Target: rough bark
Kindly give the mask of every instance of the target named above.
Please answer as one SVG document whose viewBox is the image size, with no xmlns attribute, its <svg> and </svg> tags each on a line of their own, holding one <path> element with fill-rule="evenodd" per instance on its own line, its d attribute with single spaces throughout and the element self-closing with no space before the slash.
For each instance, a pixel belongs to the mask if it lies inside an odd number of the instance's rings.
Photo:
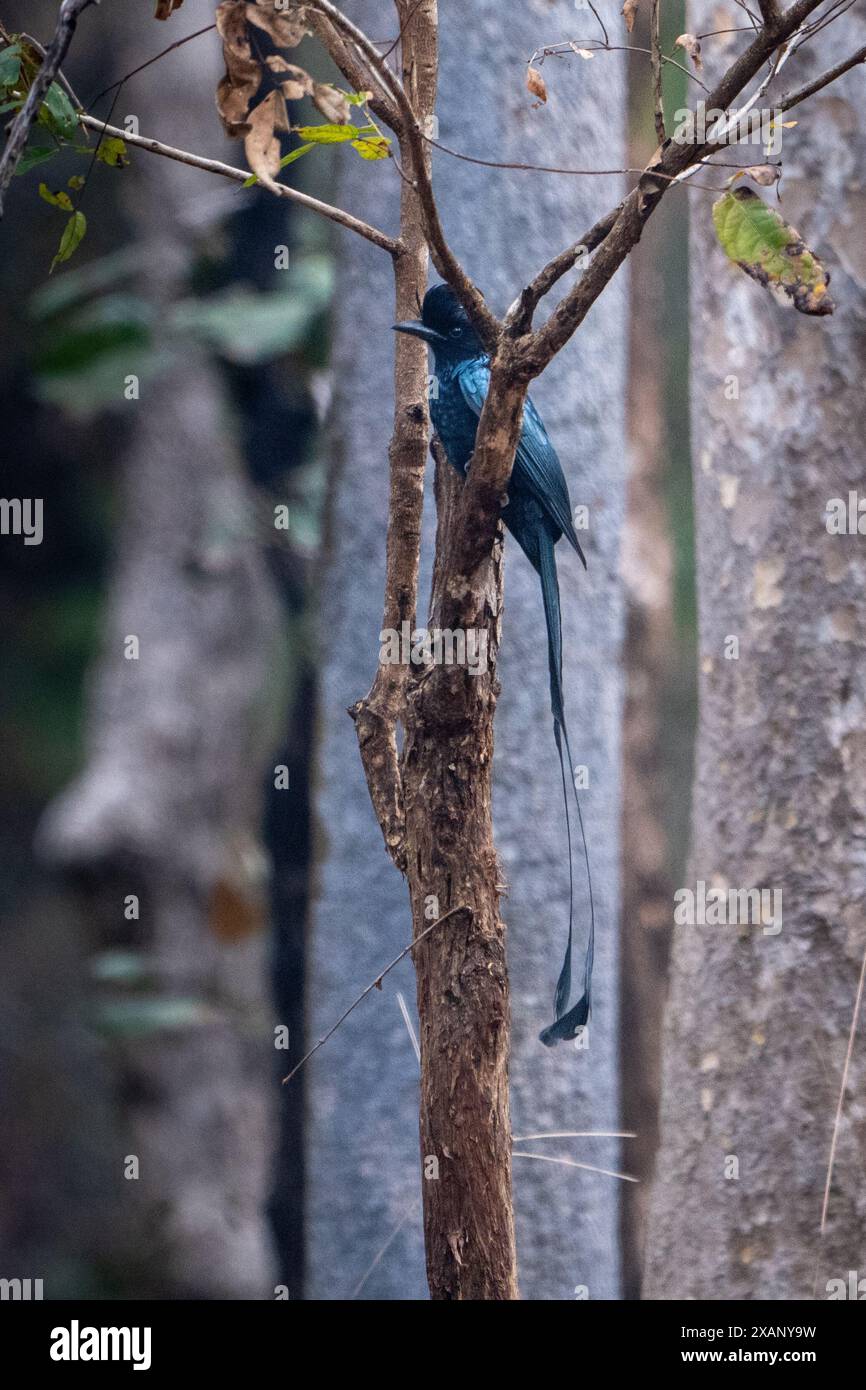
<svg viewBox="0 0 866 1390">
<path fill-rule="evenodd" d="M 494 542 L 494 552 L 454 594 L 454 575 L 460 568 L 452 541 L 461 533 L 452 525 L 462 499 L 452 479 L 440 478 L 436 569 L 430 623 L 433 628 L 483 632 L 489 659 L 484 674 L 440 666 L 420 677 L 410 691 L 403 768 L 410 890 L 416 938 L 430 917 L 461 906 L 467 909 L 428 938 L 415 954 L 421 1049 L 421 1151 L 427 1274 L 431 1297 L 442 1300 L 506 1300 L 518 1297 L 511 1173 L 511 1135 L 508 1087 L 510 1008 L 504 925 L 499 910 L 501 884 L 493 838 L 492 805 L 493 723 L 497 691 L 496 668 L 502 605 L 501 540 Z M 514 399 L 510 420 L 503 423 L 499 447 L 513 456 L 522 393 L 498 384 L 494 370 L 490 391 L 503 390 L 503 409 Z M 440 471 L 449 466 L 440 454 Z"/>
<path fill-rule="evenodd" d="M 534 389 L 565 465 L 575 502 L 590 505 L 590 577 L 562 556 L 566 688 L 575 759 L 591 767 L 591 790 L 585 802 L 601 932 L 591 1054 L 541 1048 L 536 1033 L 547 1020 L 565 935 L 568 879 L 558 769 L 551 726 L 542 610 L 537 578 L 509 541 L 508 606 L 500 673 L 506 672 L 496 730 L 499 757 L 494 786 L 495 829 L 510 896 L 502 909 L 509 926 L 514 1025 L 512 1102 L 522 1130 L 617 1128 L 615 972 L 616 968 L 619 646 L 621 619 L 615 576 L 622 501 L 623 435 L 623 285 L 613 286 L 573 346 Z M 318 899 L 313 912 L 309 984 L 311 1037 L 318 1036 L 409 937 L 405 889 L 384 858 L 344 711 L 369 679 L 379 621 L 386 491 L 384 462 L 388 407 L 373 386 L 390 375 L 390 267 L 364 246 L 345 249 L 337 326 L 338 458 L 321 622 L 325 641 L 320 746 Z M 425 1297 L 418 1219 L 418 1158 L 412 1139 L 417 1105 L 416 1063 L 393 994 L 412 990 L 408 961 L 310 1063 L 308 1297 L 345 1297 L 371 1269 L 358 1296 L 401 1299 Z M 525 159 L 542 145 L 554 162 L 567 163 L 574 150 L 574 100 L 579 99 L 579 138 L 588 160 L 607 163 L 619 135 L 609 99 L 621 90 L 618 70 L 563 72 L 549 112 L 535 112 L 522 84 L 524 56 L 553 29 L 573 26 L 572 7 L 527 5 L 504 26 L 496 5 L 476 6 L 471 27 L 443 6 L 439 117 L 442 141 L 480 154 Z M 616 184 L 594 179 L 590 187 L 549 178 L 487 171 L 436 154 L 436 177 L 446 231 L 495 310 L 504 312 L 522 282 L 616 197 Z M 612 1179 L 528 1160 L 514 1169 L 522 1293 L 531 1298 L 569 1298 L 580 1283 L 595 1297 L 614 1296 L 619 1287 L 616 1227 L 619 1192 Z M 490 914 L 468 928 L 460 918 L 444 925 L 451 954 L 469 946 L 502 977 L 502 944 Z M 490 902 L 495 865 L 458 856 L 453 825 L 445 829 L 444 848 L 473 892 Z M 393 208 L 369 170 L 349 167 L 344 201 L 355 210 Z M 607 1141 L 564 1143 L 551 1151 L 615 1167 L 616 1147 Z M 433 879 L 442 911 L 459 900 L 456 888 L 442 895 L 438 868 L 424 858 L 413 885 L 414 899 Z M 446 959 L 424 975 L 430 937 L 420 949 L 422 995 L 442 988 Z M 504 1114 L 501 1065 L 490 1056 L 487 1086 Z M 483 815 L 484 770 L 467 812 L 473 836 Z M 407 741 L 407 755 L 448 768 L 432 740 L 423 749 Z M 358 322 L 370 325 L 361 380 L 356 375 Z M 577 850 L 578 926 L 587 926 Z M 407 798 L 407 814 L 422 815 L 421 787 Z M 459 753 L 460 726 L 443 732 Z M 465 1044 L 472 1045 L 471 1014 L 465 1011 Z M 437 1128 L 454 1122 L 431 1110 Z M 440 1152 L 424 1137 L 422 1154 Z M 478 984 L 469 971 L 467 993 Z"/>
<path fill-rule="evenodd" d="M 862 1179 L 864 1061 L 862 1044 L 856 1041 L 841 1124 L 825 1235 L 821 1235 L 822 1202 L 839 1088 L 864 949 L 862 864 L 866 809 L 862 714 L 866 691 L 866 661 L 859 621 L 866 597 L 866 563 L 862 536 L 827 534 L 825 504 L 862 484 L 863 399 L 862 350 L 866 325 L 866 250 L 862 172 L 866 151 L 861 77 L 852 73 L 815 98 L 797 128 L 784 134 L 783 213 L 831 265 L 837 310 L 833 319 L 807 320 L 776 306 L 714 248 L 705 203 L 692 202 L 693 424 L 700 629 L 700 707 L 689 885 L 776 889 L 782 892 L 782 931 L 765 935 L 760 926 L 675 926 L 672 989 L 667 1015 L 661 1147 L 652 1210 L 646 1292 L 650 1298 L 785 1299 L 827 1297 L 827 1281 L 862 1267 L 862 1232 L 866 1208 Z M 809 77 L 863 42 L 864 20 L 852 11 L 786 68 L 786 86 Z M 693 5 L 690 29 L 722 28 L 736 19 L 702 3 Z M 725 659 L 728 638 L 739 639 L 739 656 Z"/>
</svg>

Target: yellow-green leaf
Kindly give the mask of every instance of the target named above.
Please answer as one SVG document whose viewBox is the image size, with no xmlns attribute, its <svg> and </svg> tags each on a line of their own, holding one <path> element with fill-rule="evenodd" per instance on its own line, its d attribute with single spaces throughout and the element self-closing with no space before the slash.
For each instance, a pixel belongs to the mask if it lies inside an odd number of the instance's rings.
<svg viewBox="0 0 866 1390">
<path fill-rule="evenodd" d="M 69 260 L 80 244 L 86 232 L 87 226 L 85 215 L 79 211 L 75 211 L 70 218 L 65 227 L 58 251 L 52 263 L 50 274 L 54 271 L 57 265 Z"/>
<path fill-rule="evenodd" d="M 728 190 L 713 206 L 713 220 L 719 241 L 727 256 L 751 277 L 771 291 L 780 302 L 793 305 L 799 312 L 810 315 L 832 314 L 835 306 L 828 293 L 829 275 L 817 257 L 806 247 L 797 231 L 788 225 L 776 211 L 768 206 L 750 188 Z"/>
<path fill-rule="evenodd" d="M 319 125 L 298 127 L 294 128 L 303 141 L 315 143 L 341 143 L 356 139 L 371 128 L 367 127 L 362 128 L 351 124 L 340 124 L 324 123 Z"/>
<path fill-rule="evenodd" d="M 354 139 L 350 142 L 353 148 L 366 160 L 378 160 L 387 158 L 389 154 L 389 141 L 386 137 L 380 135 L 361 139 Z"/>
<path fill-rule="evenodd" d="M 73 210 L 73 205 L 69 196 L 65 191 L 52 192 L 44 182 L 39 184 L 39 194 L 42 199 L 51 205 L 58 207 L 65 211 L 70 212 Z"/>
<path fill-rule="evenodd" d="M 96 153 L 96 159 L 112 167 L 120 168 L 125 167 L 130 163 L 125 142 L 118 137 L 104 137 L 100 140 Z"/>
</svg>

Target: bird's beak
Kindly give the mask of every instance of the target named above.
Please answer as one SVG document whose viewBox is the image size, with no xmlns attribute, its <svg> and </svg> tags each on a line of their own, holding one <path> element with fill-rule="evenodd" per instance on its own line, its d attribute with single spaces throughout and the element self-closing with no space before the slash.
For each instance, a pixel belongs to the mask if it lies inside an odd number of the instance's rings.
<svg viewBox="0 0 866 1390">
<path fill-rule="evenodd" d="M 442 335 L 419 320 L 410 320 L 396 323 L 392 325 L 392 330 L 418 337 L 431 344 L 446 341 Z"/>
</svg>

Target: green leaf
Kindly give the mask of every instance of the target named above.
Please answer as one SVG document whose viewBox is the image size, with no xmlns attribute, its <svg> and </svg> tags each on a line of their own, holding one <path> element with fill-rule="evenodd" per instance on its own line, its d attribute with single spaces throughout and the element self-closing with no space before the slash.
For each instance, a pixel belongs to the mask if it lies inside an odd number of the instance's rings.
<svg viewBox="0 0 866 1390">
<path fill-rule="evenodd" d="M 359 127 L 351 124 L 341 125 L 326 123 L 313 126 L 293 127 L 303 141 L 318 144 L 342 143 L 356 139 L 363 134 L 378 133 L 373 126 Z"/>
<path fill-rule="evenodd" d="M 373 94 L 369 91 L 357 92 L 348 92 L 340 88 L 350 105 L 357 106 L 364 106 Z"/>
<path fill-rule="evenodd" d="M 109 1036 L 142 1037 L 161 1032 L 174 1032 L 217 1022 L 222 1016 L 214 1007 L 203 1000 L 189 997 L 141 996 L 132 995 L 112 1000 L 108 999 L 98 1002 L 95 1011 L 95 1023 L 98 1029 Z"/>
<path fill-rule="evenodd" d="M 54 258 L 49 273 L 53 273 L 56 266 L 69 260 L 77 249 L 86 233 L 87 223 L 85 216 L 81 211 L 74 211 L 65 227 L 58 251 Z"/>
<path fill-rule="evenodd" d="M 15 175 L 23 175 L 31 169 L 53 157 L 58 151 L 55 146 L 31 146 L 24 150 L 15 171 Z"/>
<path fill-rule="evenodd" d="M 382 135 L 350 141 L 353 148 L 360 154 L 363 159 L 374 161 L 388 158 L 390 141 Z"/>
<path fill-rule="evenodd" d="M 91 977 L 103 983 L 130 985 L 138 985 L 148 977 L 148 962 L 144 952 L 126 951 L 114 949 L 101 952 L 92 957 L 89 964 Z"/>
<path fill-rule="evenodd" d="M 13 88 L 19 80 L 22 56 L 22 51 L 19 43 L 12 43 L 0 53 L 0 88 Z"/>
<path fill-rule="evenodd" d="M 58 207 L 65 211 L 69 212 L 73 212 L 73 205 L 69 196 L 65 191 L 52 192 L 44 182 L 39 184 L 39 194 L 42 199 L 51 205 Z"/>
<path fill-rule="evenodd" d="M 118 293 L 105 296 L 77 309 L 64 321 L 45 331 L 35 365 L 38 372 L 44 375 L 56 375 L 87 371 L 99 359 L 109 356 L 116 357 L 131 349 L 150 346 L 153 312 L 146 302 L 135 295 Z"/>
<path fill-rule="evenodd" d="M 204 300 L 187 300 L 178 305 L 171 319 L 172 330 L 192 336 L 230 361 L 245 364 L 263 362 L 300 348 L 329 306 L 332 290 L 332 268 L 328 257 L 306 255 L 293 269 L 286 289 L 270 293 L 255 293 L 236 288 L 212 295 Z"/>
<path fill-rule="evenodd" d="M 829 276 L 819 260 L 805 245 L 796 230 L 789 226 L 776 211 L 768 206 L 751 189 L 728 190 L 713 206 L 713 221 L 720 244 L 728 257 L 751 277 L 771 291 L 778 300 L 808 315 L 824 315 L 833 313 L 835 306 L 827 291 Z"/>
<path fill-rule="evenodd" d="M 111 167 L 122 168 L 128 166 L 130 162 L 125 142 L 118 137 L 103 137 L 100 141 L 96 151 L 96 159 Z M 89 153 L 89 150 L 82 149 L 82 153 Z"/>
<path fill-rule="evenodd" d="M 68 187 L 72 188 L 75 191 L 79 191 L 85 186 L 85 179 L 83 175 L 73 175 L 68 181 Z"/>
<path fill-rule="evenodd" d="M 280 164 L 280 168 L 284 168 L 297 160 L 315 147 L 313 143 L 308 143 L 300 146 L 281 159 Z M 259 182 L 257 175 L 252 175 L 241 185 L 245 188 L 253 187 Z"/>
<path fill-rule="evenodd" d="M 56 407 L 76 420 L 87 420 L 106 410 L 126 410 L 123 394 L 124 380 L 130 374 L 137 376 L 142 384 L 154 380 L 176 368 L 177 358 L 171 351 L 153 348 L 127 348 L 120 353 L 103 355 L 96 358 L 84 369 L 54 374 L 36 374 L 33 379 L 38 400 Z"/>
<path fill-rule="evenodd" d="M 57 82 L 53 82 L 47 92 L 39 114 L 40 121 L 47 125 L 63 138 L 70 139 L 75 133 L 78 127 L 77 115 L 65 91 Z"/>
<path fill-rule="evenodd" d="M 69 271 L 62 278 L 44 283 L 33 296 L 28 307 L 31 318 L 38 321 L 47 319 L 71 307 L 91 295 L 99 294 L 120 284 L 127 285 L 141 269 L 141 256 L 136 246 L 132 245 L 123 250 L 114 252 Z M 101 300 L 103 306 L 110 301 Z"/>
</svg>

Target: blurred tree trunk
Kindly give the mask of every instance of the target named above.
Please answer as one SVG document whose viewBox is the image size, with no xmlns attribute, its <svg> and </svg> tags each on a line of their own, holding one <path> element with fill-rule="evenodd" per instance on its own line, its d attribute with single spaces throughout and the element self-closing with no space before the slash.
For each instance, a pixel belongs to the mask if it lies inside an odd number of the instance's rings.
<svg viewBox="0 0 866 1390">
<path fill-rule="evenodd" d="M 567 926 L 568 871 L 560 782 L 550 715 L 543 613 L 537 578 L 510 540 L 506 542 L 506 606 L 499 671 L 502 688 L 495 728 L 494 815 L 496 843 L 510 891 L 504 902 L 512 996 L 512 1117 L 515 1134 L 619 1128 L 617 1045 L 619 748 L 621 607 L 616 576 L 624 497 L 625 283 L 617 281 L 572 344 L 533 390 L 561 456 L 575 504 L 589 507 L 588 574 L 561 553 L 566 690 L 574 759 L 589 768 L 589 790 L 582 792 L 600 929 L 590 1049 L 544 1049 L 536 1036 L 549 1017 Z M 377 659 L 383 576 L 392 362 L 390 264 L 370 247 L 344 242 L 337 316 L 333 488 L 321 611 L 322 678 L 317 796 L 318 862 L 308 973 L 310 1040 L 320 1036 L 352 999 L 409 940 L 411 927 L 405 887 L 388 862 L 369 801 L 346 708 L 367 690 Z M 308 1075 L 308 1298 L 426 1298 L 420 1216 L 418 1141 L 418 1067 L 396 997 L 415 998 L 411 967 L 406 961 L 312 1061 Z M 587 162 L 622 163 L 621 69 L 566 61 L 547 69 L 550 105 L 536 111 L 524 85 L 524 59 L 539 44 L 576 25 L 571 4 L 522 7 L 503 26 L 501 8 L 486 0 L 474 7 L 471 27 L 443 8 L 438 113 L 442 142 L 482 156 L 518 161 L 542 150 L 546 161 L 567 164 L 579 146 Z M 580 234 L 618 195 L 617 183 L 598 179 L 588 186 L 548 176 L 488 171 L 439 155 L 435 172 L 446 229 L 468 268 L 499 312 L 545 259 Z M 529 1299 L 569 1299 L 580 1285 L 597 1299 L 619 1294 L 618 1218 L 620 1191 L 614 1179 L 532 1159 L 517 1160 L 514 1178 L 521 1294 Z M 344 204 L 394 226 L 397 191 L 392 169 L 346 164 Z M 515 1146 L 612 1168 L 618 1165 L 615 1140 L 564 1140 Z M 580 940 L 589 924 L 580 845 L 575 846 L 576 920 Z M 380 35 L 379 7 L 365 2 L 356 18 Z M 358 368 L 358 325 L 365 333 L 362 373 Z M 431 562 L 432 524 L 428 524 L 427 573 Z"/>
<path fill-rule="evenodd" d="M 866 939 L 862 850 L 866 833 L 866 662 L 861 617 L 866 601 L 866 555 L 862 536 L 827 534 L 826 502 L 862 485 L 866 412 L 862 385 L 866 314 L 866 200 L 862 179 L 866 148 L 861 76 L 854 73 L 814 99 L 795 130 L 784 132 L 783 214 L 832 267 L 836 316 L 810 320 L 780 308 L 726 262 L 714 243 L 708 201 L 692 193 L 693 413 L 700 620 L 700 710 L 689 887 L 764 888 L 782 893 L 782 930 L 765 935 L 760 926 L 675 926 L 672 990 L 667 1012 L 661 1146 L 652 1206 L 646 1294 L 655 1299 L 826 1298 L 827 1282 L 861 1266 L 866 1197 L 862 1183 L 864 1059 L 861 1041 L 855 1048 L 838 1142 L 826 1233 L 820 1234 L 823 1193 L 838 1094 Z M 864 21 L 849 14 L 785 69 L 790 87 L 845 56 L 865 37 Z M 725 28 L 738 12 L 694 4 L 689 29 Z"/>
<path fill-rule="evenodd" d="M 629 482 L 622 559 L 626 606 L 624 663 L 625 699 L 623 722 L 621 1040 L 623 1129 L 636 1133 L 636 1140 L 623 1144 L 626 1170 L 641 1180 L 625 1187 L 622 1197 L 625 1297 L 639 1297 L 648 1194 L 657 1143 L 662 1021 L 670 938 L 671 844 L 668 830 L 669 770 L 665 763 L 664 714 L 674 632 L 672 605 L 672 551 L 665 491 L 666 444 L 665 417 L 666 360 L 661 345 L 663 276 L 656 247 L 645 241 L 636 249 L 632 277 L 629 391 L 630 444 L 633 464 Z M 662 237 L 671 225 L 666 202 L 657 215 L 662 223 L 652 235 Z M 645 164 L 652 150 L 640 157 Z"/>
<path fill-rule="evenodd" d="M 131 434 L 122 462 L 123 494 L 103 653 L 91 680 L 86 764 L 80 776 L 48 810 L 39 845 L 50 862 L 85 879 L 97 984 L 90 998 L 107 1039 L 105 1057 L 116 1106 L 114 1144 L 104 1155 L 105 1223 L 87 1237 L 102 1269 L 124 1293 L 177 1297 L 270 1297 L 274 1288 L 263 1211 L 267 1185 L 269 1099 L 273 1046 L 264 957 L 266 911 L 256 838 L 267 745 L 260 734 L 262 690 L 276 629 L 276 603 L 255 538 L 252 509 L 217 367 L 192 351 L 166 377 L 141 382 L 141 399 L 125 404 Z M 192 260 L 195 221 L 214 185 L 188 169 L 143 155 L 136 158 L 129 205 L 149 295 L 166 307 L 186 291 Z M 224 158 L 225 149 L 210 97 L 221 69 L 213 36 L 185 46 L 123 90 L 116 115 L 135 114 L 146 134 Z M 101 17 L 116 39 L 113 49 L 118 72 L 134 68 L 159 40 L 151 22 L 132 21 L 109 5 Z M 139 953 L 130 983 L 117 984 L 118 951 Z M 133 893 L 140 900 L 138 920 L 127 920 L 126 899 Z M 138 659 L 128 659 L 130 635 L 139 640 Z M 128 1155 L 138 1159 L 138 1180 L 130 1179 Z"/>
</svg>

